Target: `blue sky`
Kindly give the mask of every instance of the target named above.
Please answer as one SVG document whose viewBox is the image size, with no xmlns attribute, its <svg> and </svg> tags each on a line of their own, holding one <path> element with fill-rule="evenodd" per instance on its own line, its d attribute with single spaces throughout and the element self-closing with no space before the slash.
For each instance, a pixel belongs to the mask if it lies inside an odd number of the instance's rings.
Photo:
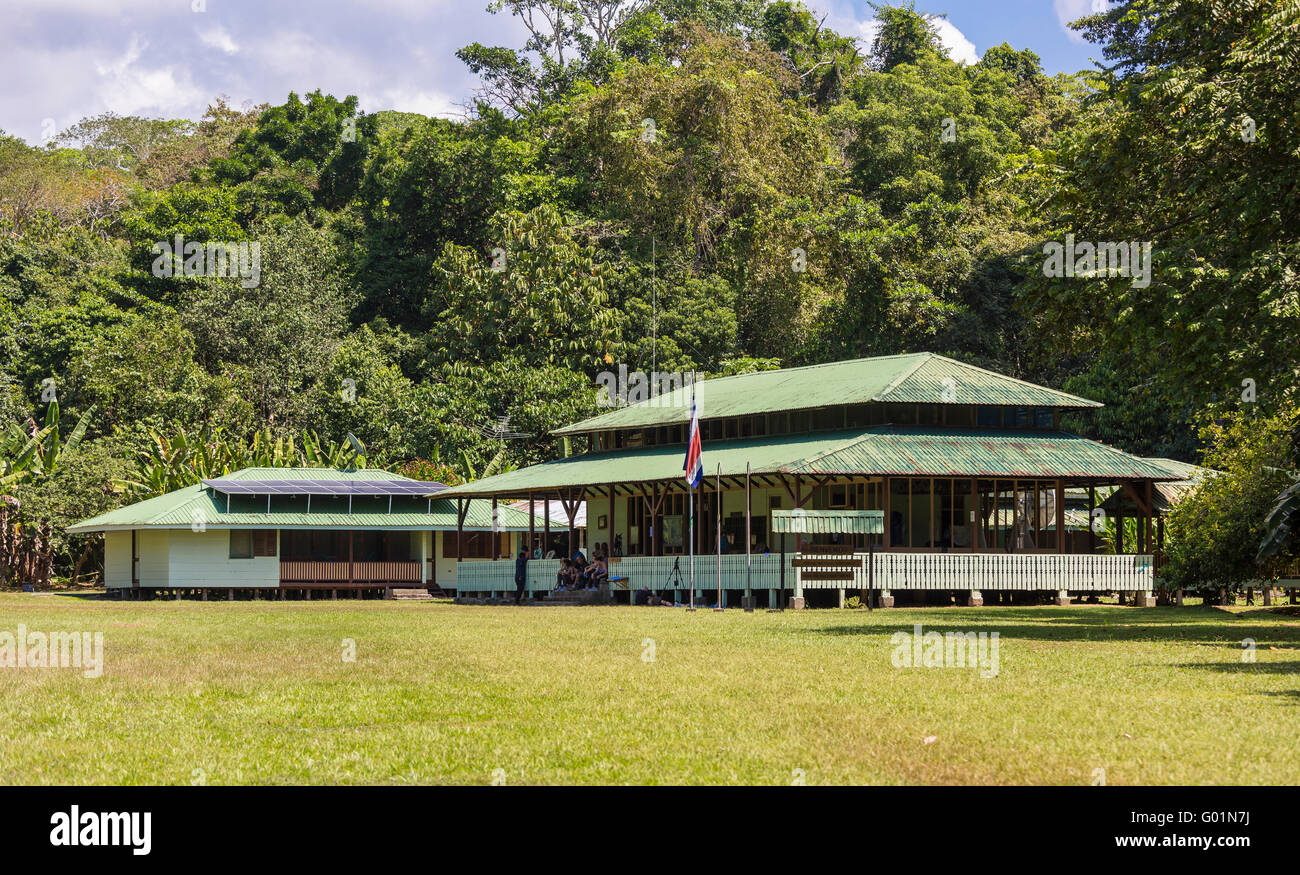
<svg viewBox="0 0 1300 875">
<path fill-rule="evenodd" d="M 290 89 L 303 93 L 318 88 L 337 95 L 357 94 L 365 111 L 393 109 L 454 116 L 462 113 L 476 83 L 453 53 L 472 41 L 513 46 L 523 44 L 522 26 L 507 16 L 487 14 L 487 0 L 29 0 L 5 0 L 0 45 L 5 77 L 0 92 L 0 129 L 35 144 L 84 117 L 107 111 L 150 116 L 197 118 L 216 95 L 227 94 L 236 105 L 283 101 Z M 1082 70 L 1099 51 L 1068 32 L 1063 23 L 1090 12 L 1098 0 L 917 0 L 918 10 L 947 16 L 938 26 L 951 56 L 973 63 L 988 47 L 1004 42 L 1039 53 L 1047 73 Z M 809 4 L 838 31 L 870 41 L 872 12 L 864 0 L 810 0 Z"/>
</svg>

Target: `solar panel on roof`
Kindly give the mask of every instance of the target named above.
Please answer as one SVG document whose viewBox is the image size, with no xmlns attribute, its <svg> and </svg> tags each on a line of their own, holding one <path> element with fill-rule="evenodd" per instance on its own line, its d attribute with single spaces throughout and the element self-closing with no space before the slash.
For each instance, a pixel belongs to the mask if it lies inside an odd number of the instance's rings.
<svg viewBox="0 0 1300 875">
<path fill-rule="evenodd" d="M 224 494 L 234 494 L 335 495 L 392 496 L 424 496 L 449 488 L 444 484 L 434 481 L 386 480 L 381 479 L 333 480 L 292 479 L 274 480 L 239 480 L 227 478 L 203 479 L 204 485 Z"/>
</svg>

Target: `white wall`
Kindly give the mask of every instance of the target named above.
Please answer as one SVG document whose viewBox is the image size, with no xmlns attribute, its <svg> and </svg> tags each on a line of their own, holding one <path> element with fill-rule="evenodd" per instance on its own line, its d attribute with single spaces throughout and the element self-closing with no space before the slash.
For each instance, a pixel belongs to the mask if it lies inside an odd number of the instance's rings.
<svg viewBox="0 0 1300 875">
<path fill-rule="evenodd" d="M 105 533 L 105 569 L 104 582 L 106 587 L 114 588 L 131 586 L 132 543 L 132 533 L 128 531 L 111 531 Z"/>
<path fill-rule="evenodd" d="M 141 530 L 136 532 L 136 550 L 138 558 L 137 574 L 141 588 L 164 588 L 169 586 L 169 537 L 172 533 L 165 531 L 155 531 Z"/>
<path fill-rule="evenodd" d="M 191 531 L 170 531 L 169 586 L 180 587 L 279 587 L 280 561 L 278 556 L 233 559 L 229 558 L 229 530 L 196 533 Z"/>
</svg>

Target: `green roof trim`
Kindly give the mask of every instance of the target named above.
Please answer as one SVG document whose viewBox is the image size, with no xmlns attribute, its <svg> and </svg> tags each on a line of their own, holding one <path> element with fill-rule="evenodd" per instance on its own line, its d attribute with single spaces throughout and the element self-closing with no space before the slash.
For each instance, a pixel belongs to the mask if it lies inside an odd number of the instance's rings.
<svg viewBox="0 0 1300 875">
<path fill-rule="evenodd" d="M 1100 403 L 1017 379 L 932 353 L 913 354 L 860 359 L 702 380 L 693 385 L 702 420 L 877 402 L 1096 408 Z M 558 436 L 596 431 L 682 424 L 690 419 L 691 388 L 681 386 L 668 393 L 555 430 Z"/>
<path fill-rule="evenodd" d="M 937 476 L 941 477 L 1062 478 L 1098 480 L 1175 480 L 1176 476 L 1164 468 L 1104 444 L 1063 432 L 1022 430 L 884 426 L 874 428 L 705 442 L 702 461 L 706 480 L 718 472 L 727 477 L 743 477 L 748 463 L 754 474 Z M 498 496 L 525 497 L 531 492 L 613 484 L 681 481 L 685 447 L 667 445 L 580 455 L 528 467 L 448 489 L 440 494 L 443 498 Z"/>
<path fill-rule="evenodd" d="M 313 496 L 309 513 L 305 496 L 271 496 L 271 511 L 266 511 L 266 496 L 228 496 L 197 483 L 193 485 L 107 512 L 68 527 L 67 532 L 77 534 L 138 529 L 189 529 L 200 524 L 206 529 L 284 529 L 457 530 L 456 503 L 450 499 L 393 497 L 391 513 L 387 497 L 353 497 L 351 514 L 345 497 Z M 269 479 L 385 479 L 408 480 L 400 475 L 378 470 L 345 471 L 311 468 L 249 468 L 223 475 L 232 479 L 250 480 Z M 492 510 L 489 502 L 472 502 L 469 506 L 464 525 L 464 531 L 492 531 Z M 528 531 L 529 514 L 501 504 L 498 508 L 498 531 Z"/>
</svg>

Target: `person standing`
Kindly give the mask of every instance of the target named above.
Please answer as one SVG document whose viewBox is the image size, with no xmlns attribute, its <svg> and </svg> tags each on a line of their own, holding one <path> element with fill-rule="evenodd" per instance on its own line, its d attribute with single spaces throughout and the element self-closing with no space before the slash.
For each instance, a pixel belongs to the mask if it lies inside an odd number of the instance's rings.
<svg viewBox="0 0 1300 875">
<path fill-rule="evenodd" d="M 515 567 L 516 601 L 517 606 L 521 603 L 524 592 L 527 578 L 527 570 L 528 554 L 526 550 L 521 549 L 516 560 Z"/>
</svg>

